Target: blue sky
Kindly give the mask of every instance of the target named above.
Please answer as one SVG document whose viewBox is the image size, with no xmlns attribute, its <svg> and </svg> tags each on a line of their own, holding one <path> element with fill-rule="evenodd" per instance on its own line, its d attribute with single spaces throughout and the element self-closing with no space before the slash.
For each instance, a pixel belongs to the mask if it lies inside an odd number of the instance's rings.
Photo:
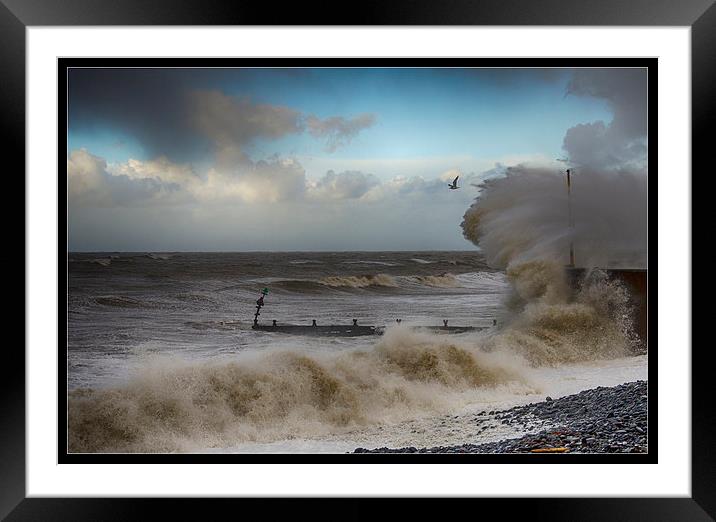
<svg viewBox="0 0 716 522">
<path fill-rule="evenodd" d="M 608 128 L 614 117 L 615 99 L 584 87 L 569 90 L 578 71 L 567 69 L 337 69 L 333 68 L 287 69 L 74 69 L 69 72 L 67 153 L 70 196 L 70 246 L 82 250 L 300 249 L 302 230 L 295 229 L 296 213 L 309 212 L 337 225 L 343 222 L 361 226 L 357 217 L 385 211 L 403 203 L 389 199 L 416 189 L 442 214 L 454 220 L 478 194 L 468 183 L 457 195 L 436 189 L 454 173 L 474 182 L 500 168 L 521 163 L 552 164 L 569 153 L 564 148 L 565 132 L 581 124 L 601 121 Z M 273 226 L 288 226 L 294 232 L 274 238 L 256 222 L 246 236 L 228 234 L 237 221 L 254 220 L 256 204 L 272 206 Z M 472 248 L 461 236 L 458 219 L 447 239 L 411 234 L 412 240 L 393 238 L 405 248 Z M 208 222 L 218 231 L 215 245 L 203 238 L 194 244 L 186 234 L 173 243 L 160 238 L 173 237 L 172 224 L 161 218 L 160 208 L 182 216 L 183 226 L 199 235 Z M 324 249 L 348 249 L 339 230 L 319 227 L 326 241 L 306 237 L 306 242 Z M 138 216 L 145 213 L 150 231 L 133 236 L 136 225 L 122 227 L 123 212 L 133 224 Z M 400 216 L 406 231 L 416 216 L 405 210 Z M 354 249 L 372 249 L 369 237 Z M 419 214 L 418 194 L 409 205 Z M 391 243 L 385 239 L 375 242 L 375 249 Z M 101 227 L 112 227 L 111 237 Z"/>
<path fill-rule="evenodd" d="M 377 115 L 377 124 L 358 138 L 332 154 L 332 158 L 387 158 L 470 155 L 486 159 L 515 154 L 540 154 L 559 157 L 565 129 L 582 121 L 609 120 L 611 116 L 605 100 L 564 95 L 569 75 L 565 73 L 546 78 L 529 70 L 381 69 L 302 69 L 299 74 L 273 69 L 253 69 L 234 74 L 228 70 L 203 77 L 202 70 L 173 71 L 172 76 L 182 78 L 175 86 L 179 89 L 217 89 L 229 95 L 250 98 L 253 102 L 287 106 L 322 117 L 373 113 Z M 201 163 L 208 158 L 200 143 L 189 155 L 168 148 L 164 150 L 147 150 L 126 124 L 101 111 L 76 116 L 72 106 L 70 112 L 68 151 L 83 148 L 93 151 L 112 161 L 125 161 L 130 157 L 147 160 L 158 153 L 177 159 Z M 276 153 L 306 156 L 323 155 L 321 144 L 305 135 L 290 135 L 278 140 L 257 139 L 249 149 L 255 160 Z M 133 104 L 132 92 L 119 102 Z M 71 98 L 71 104 L 82 106 L 84 100 Z M 84 70 L 80 74 L 92 77 L 92 72 Z M 95 89 L 102 89 L 102 83 L 95 83 Z"/>
</svg>

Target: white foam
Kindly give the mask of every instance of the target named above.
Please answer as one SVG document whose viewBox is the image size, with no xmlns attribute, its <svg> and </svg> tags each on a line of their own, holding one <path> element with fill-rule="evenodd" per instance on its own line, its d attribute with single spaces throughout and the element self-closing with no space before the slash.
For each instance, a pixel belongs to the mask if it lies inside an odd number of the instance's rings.
<svg viewBox="0 0 716 522">
<path fill-rule="evenodd" d="M 522 436 L 526 432 L 490 419 L 476 423 L 475 414 L 488 410 L 502 410 L 521 405 L 542 401 L 548 396 L 555 399 L 600 386 L 613 386 L 638 380 L 647 380 L 648 360 L 646 355 L 634 357 L 590 362 L 553 368 L 535 368 L 529 377 L 536 387 L 536 393 L 512 394 L 496 391 L 491 395 L 486 393 L 482 401 L 470 403 L 446 414 L 416 418 L 405 422 L 387 423 L 341 434 L 317 438 L 299 438 L 268 443 L 250 443 L 224 448 L 210 448 L 199 452 L 218 453 L 347 453 L 361 447 L 372 449 L 382 447 L 396 448 L 407 447 L 432 447 L 436 446 L 485 443 Z"/>
</svg>

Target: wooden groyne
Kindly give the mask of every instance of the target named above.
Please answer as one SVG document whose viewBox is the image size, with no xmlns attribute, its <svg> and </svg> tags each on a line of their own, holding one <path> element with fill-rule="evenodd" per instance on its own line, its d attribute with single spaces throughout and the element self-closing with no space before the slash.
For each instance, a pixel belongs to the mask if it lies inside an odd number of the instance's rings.
<svg viewBox="0 0 716 522">
<path fill-rule="evenodd" d="M 382 335 L 386 328 L 385 326 L 347 325 L 296 325 L 292 324 L 282 325 L 270 325 L 254 324 L 251 329 L 260 331 L 278 333 L 309 336 L 324 336 L 347 337 L 378 335 Z M 489 327 L 469 326 L 432 326 L 412 325 L 409 327 L 421 330 L 426 330 L 435 333 L 442 333 L 457 334 L 484 330 Z"/>
<path fill-rule="evenodd" d="M 358 324 L 358 319 L 354 319 L 350 325 L 318 325 L 314 318 L 311 325 L 278 324 L 277 320 L 273 320 L 271 325 L 260 324 L 258 319 L 261 314 L 261 309 L 264 305 L 264 299 L 269 292 L 268 288 L 264 288 L 259 298 L 256 302 L 256 309 L 253 322 L 252 329 L 260 331 L 309 336 L 324 336 L 349 337 L 375 335 L 380 335 L 385 331 L 386 326 L 367 326 Z M 411 328 L 415 328 L 444 333 L 463 333 L 482 330 L 488 327 L 464 326 L 449 326 L 446 318 L 441 326 L 429 326 L 411 325 Z M 397 324 L 401 323 L 402 319 L 396 319 Z M 493 327 L 497 322 L 493 320 Z"/>
<path fill-rule="evenodd" d="M 298 325 L 259 325 L 252 326 L 254 330 L 279 333 L 299 335 L 322 336 L 352 337 L 356 336 L 379 335 L 380 333 L 375 326 L 341 325 L 314 326 Z"/>
</svg>

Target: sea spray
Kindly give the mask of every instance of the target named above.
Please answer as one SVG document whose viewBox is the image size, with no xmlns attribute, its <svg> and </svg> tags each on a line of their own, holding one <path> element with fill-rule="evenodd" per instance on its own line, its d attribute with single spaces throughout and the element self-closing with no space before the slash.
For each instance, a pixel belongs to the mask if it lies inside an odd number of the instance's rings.
<svg viewBox="0 0 716 522">
<path fill-rule="evenodd" d="M 583 169 L 573 186 L 574 228 L 569 227 L 567 195 L 561 173 L 549 170 L 519 166 L 508 169 L 505 177 L 489 180 L 481 185 L 481 193 L 465 214 L 461 225 L 465 237 L 481 248 L 490 266 L 505 269 L 511 286 L 502 329 L 490 339 L 490 349 L 511 351 L 524 355 L 533 365 L 555 364 L 628 355 L 634 348 L 636 340 L 632 323 L 632 305 L 626 290 L 620 282 L 609 279 L 602 269 L 589 270 L 576 289 L 567 284 L 565 269 L 571 243 L 581 267 L 646 267 L 646 173 L 641 171 L 603 171 Z"/>
<path fill-rule="evenodd" d="M 502 328 L 490 338 L 485 345 L 486 349 L 511 352 L 524 356 L 533 366 L 550 365 L 623 357 L 633 353 L 636 341 L 631 321 L 631 303 L 626 289 L 617 281 L 609 280 L 602 271 L 597 270 L 589 274 L 573 292 L 569 290 L 564 279 L 564 271 L 560 265 L 540 261 L 520 264 L 507 272 L 513 286 L 509 311 Z"/>
<path fill-rule="evenodd" d="M 574 244 L 577 265 L 583 267 L 646 268 L 647 173 L 637 170 L 603 171 L 577 168 L 572 178 L 571 203 L 574 226 L 569 228 L 568 205 L 564 174 L 557 169 L 534 168 L 522 165 L 508 168 L 505 177 L 489 179 L 480 186 L 481 193 L 464 215 L 461 225 L 465 238 L 480 246 L 490 267 L 506 269 L 526 261 L 543 260 L 566 264 L 569 260 L 569 243 Z"/>
</svg>

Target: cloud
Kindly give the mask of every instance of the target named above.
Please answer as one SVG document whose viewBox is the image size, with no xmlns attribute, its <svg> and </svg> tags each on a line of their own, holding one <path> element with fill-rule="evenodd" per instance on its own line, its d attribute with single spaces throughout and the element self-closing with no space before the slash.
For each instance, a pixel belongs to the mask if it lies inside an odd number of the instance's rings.
<svg viewBox="0 0 716 522">
<path fill-rule="evenodd" d="M 150 179 L 159 182 L 170 182 L 179 187 L 197 203 L 275 203 L 281 201 L 301 199 L 306 188 L 305 172 L 300 163 L 293 159 L 275 156 L 257 162 L 245 161 L 229 169 L 211 167 L 202 175 L 197 175 L 190 166 L 175 164 L 164 158 L 144 162 L 133 158 L 124 163 L 109 165 L 106 170 L 114 176 L 125 176 L 131 179 Z"/>
<path fill-rule="evenodd" d="M 325 151 L 332 152 L 350 143 L 361 131 L 375 124 L 376 118 L 374 114 L 362 114 L 353 118 L 338 116 L 321 119 L 313 115 L 306 115 L 289 107 L 267 104 L 255 104 L 249 98 L 229 96 L 217 90 L 197 90 L 192 93 L 192 120 L 195 127 L 201 134 L 210 139 L 214 147 L 216 163 L 219 169 L 231 168 L 239 164 L 252 164 L 245 151 L 246 146 L 258 138 L 276 140 L 288 135 L 301 134 L 307 131 L 312 136 L 326 142 Z"/>
<path fill-rule="evenodd" d="M 322 157 L 302 156 L 296 158 L 303 164 L 309 177 L 316 178 L 320 177 L 329 170 L 336 172 L 353 171 L 370 172 L 381 180 L 386 181 L 400 176 L 408 178 L 415 176 L 419 176 L 425 179 L 434 179 L 437 173 L 445 173 L 450 166 L 464 173 L 473 172 L 482 174 L 493 169 L 497 163 L 503 165 L 509 165 L 528 164 L 534 166 L 554 166 L 555 158 L 541 154 L 517 154 L 492 158 L 481 158 L 466 154 L 464 155 L 434 156 L 419 156 L 396 158 L 379 157 L 367 158 L 335 158 L 327 155 Z"/>
<path fill-rule="evenodd" d="M 131 159 L 124 163 L 109 164 L 102 158 L 81 149 L 72 151 L 67 161 L 68 189 L 71 204 L 77 206 L 104 207 L 132 207 L 151 204 L 172 205 L 183 205 L 190 202 L 198 204 L 271 203 L 282 201 L 303 199 L 306 188 L 306 178 L 304 168 L 294 159 L 274 157 L 256 162 L 244 162 L 232 170 L 210 168 L 202 175 L 197 174 L 190 166 L 172 163 L 165 158 L 149 161 Z"/>
<path fill-rule="evenodd" d="M 140 144 L 147 157 L 166 156 L 174 162 L 192 161 L 205 154 L 211 142 L 196 126 L 195 118 L 196 100 L 195 95 L 197 91 L 209 92 L 227 85 L 251 85 L 257 74 L 255 69 L 231 68 L 200 69 L 184 68 L 152 69 L 120 68 L 73 68 L 68 73 L 68 120 L 70 131 L 88 135 L 109 131 Z M 270 77 L 277 82 L 291 82 L 303 71 L 284 69 L 261 69 L 261 75 Z"/>
<path fill-rule="evenodd" d="M 131 207 L 161 204 L 175 204 L 187 201 L 186 195 L 183 191 L 180 184 L 173 182 L 167 182 L 158 177 L 132 177 L 124 173 L 111 174 L 105 159 L 89 154 L 85 149 L 72 151 L 67 161 L 68 189 L 68 197 L 72 206 L 106 207 Z"/>
<path fill-rule="evenodd" d="M 230 169 L 209 168 L 199 174 L 190 165 L 175 164 L 165 158 L 147 161 L 133 159 L 123 163 L 107 164 L 105 160 L 82 150 L 73 150 L 68 159 L 71 230 L 71 248 L 90 250 L 117 249 L 213 250 L 302 249 L 377 249 L 461 248 L 464 240 L 454 233 L 464 211 L 478 190 L 471 185 L 492 174 L 493 169 L 478 174 L 461 172 L 463 183 L 459 191 L 448 191 L 445 179 L 454 177 L 457 169 L 448 169 L 432 176 L 397 176 L 383 182 L 373 174 L 361 171 L 329 171 L 315 180 L 309 180 L 302 165 L 295 159 L 275 156 L 256 162 L 245 162 Z"/>
<path fill-rule="evenodd" d="M 428 178 L 421 175 L 409 176 L 398 175 L 384 182 L 374 175 L 358 170 L 350 170 L 337 173 L 331 169 L 316 180 L 309 180 L 301 163 L 297 159 L 275 156 L 256 162 L 247 159 L 231 166 L 215 165 L 198 174 L 191 165 L 173 163 L 164 157 L 148 161 L 129 158 L 128 162 L 108 164 L 104 159 L 83 150 L 72 150 L 68 159 L 69 190 L 73 203 L 105 207 L 142 205 L 151 202 L 167 205 L 181 205 L 191 202 L 199 204 L 269 204 L 281 202 L 302 202 L 324 203 L 353 200 L 368 203 L 385 200 L 395 204 L 416 204 L 422 200 L 437 199 L 453 202 L 474 196 L 474 186 L 493 170 L 480 174 L 465 174 L 457 169 L 450 169 L 435 177 Z M 460 174 L 462 190 L 457 193 L 446 190 L 446 184 Z"/>
<path fill-rule="evenodd" d="M 185 165 L 173 163 L 167 158 L 163 156 L 147 162 L 131 158 L 125 163 L 112 164 L 107 167 L 109 172 L 115 176 L 123 175 L 133 179 L 154 179 L 164 183 L 177 183 L 175 184 L 186 186 L 200 181 L 199 177 L 190 165 Z"/>
<path fill-rule="evenodd" d="M 390 200 L 397 204 L 404 202 L 410 205 L 421 204 L 431 201 L 441 201 L 454 203 L 458 201 L 470 201 L 474 196 L 474 190 L 469 186 L 481 179 L 482 175 L 473 173 L 463 174 L 457 169 L 451 169 L 444 172 L 437 177 L 428 178 L 421 176 L 397 176 L 370 189 L 362 198 L 366 201 Z M 451 191 L 446 187 L 457 175 L 461 177 L 459 181 L 460 191 Z"/>
<path fill-rule="evenodd" d="M 294 159 L 274 157 L 256 162 L 246 162 L 231 170 L 224 170 L 213 167 L 202 175 L 198 175 L 190 166 L 172 163 L 166 158 L 148 161 L 129 159 L 126 163 L 109 164 L 102 158 L 93 155 L 82 149 L 72 151 L 67 161 L 69 198 L 72 204 L 81 206 L 104 207 L 133 207 L 150 204 L 181 205 L 191 202 L 199 204 L 268 203 L 302 200 L 307 186 L 304 168 Z"/>
<path fill-rule="evenodd" d="M 209 91 L 194 91 L 191 96 L 193 103 L 193 122 L 197 129 L 211 140 L 215 147 L 218 162 L 224 165 L 249 161 L 242 148 L 257 138 L 278 139 L 287 135 L 302 132 L 301 113 L 288 107 L 266 104 L 254 104 L 247 98 L 240 98 L 228 96 L 217 90 Z"/>
<path fill-rule="evenodd" d="M 359 197 L 375 183 L 368 176 L 358 172 L 345 172 L 337 175 L 331 170 L 319 181 L 311 184 L 307 182 L 305 170 L 296 159 L 275 156 L 255 162 L 245 153 L 245 147 L 256 139 L 279 139 L 290 134 L 301 134 L 307 130 L 312 136 L 326 140 L 328 149 L 333 150 L 348 143 L 364 128 L 371 126 L 375 120 L 374 115 L 366 114 L 350 119 L 337 116 L 322 120 L 314 116 L 307 116 L 288 107 L 266 104 L 256 104 L 247 98 L 233 97 L 216 90 L 201 90 L 192 92 L 193 106 L 193 122 L 197 129 L 213 143 L 216 163 L 208 170 L 204 183 L 192 184 L 191 191 L 199 200 L 226 201 L 234 200 L 249 203 L 270 202 L 302 199 L 309 189 L 312 199 L 349 199 Z"/>
<path fill-rule="evenodd" d="M 579 124 L 567 130 L 563 143 L 563 148 L 568 154 L 570 161 L 577 166 L 593 168 L 642 168 L 646 167 L 647 149 L 647 74 L 645 69 L 581 69 L 575 71 L 567 87 L 567 95 L 587 96 L 606 100 L 613 113 L 613 118 L 611 122 L 598 121 Z"/>
<path fill-rule="evenodd" d="M 324 176 L 317 181 L 309 184 L 309 197 L 318 200 L 333 200 L 356 199 L 360 198 L 366 194 L 370 189 L 380 184 L 380 182 L 375 176 L 358 171 L 348 171 L 337 174 L 330 169 Z"/>
<path fill-rule="evenodd" d="M 198 199 L 204 201 L 258 203 L 276 203 L 282 201 L 292 201 L 302 199 L 306 188 L 305 169 L 294 159 L 273 157 L 267 160 L 262 160 L 255 163 L 246 163 L 241 165 L 234 171 L 229 172 L 214 168 L 208 171 L 206 181 L 191 190 Z"/>
<path fill-rule="evenodd" d="M 368 128 L 374 125 L 377 119 L 375 115 L 370 113 L 365 113 L 352 118 L 345 118 L 341 116 L 336 116 L 325 119 L 321 119 L 311 115 L 305 118 L 305 123 L 309 133 L 314 137 L 326 140 L 325 150 L 328 152 L 333 152 L 339 148 L 348 144 L 363 130 Z"/>
</svg>

